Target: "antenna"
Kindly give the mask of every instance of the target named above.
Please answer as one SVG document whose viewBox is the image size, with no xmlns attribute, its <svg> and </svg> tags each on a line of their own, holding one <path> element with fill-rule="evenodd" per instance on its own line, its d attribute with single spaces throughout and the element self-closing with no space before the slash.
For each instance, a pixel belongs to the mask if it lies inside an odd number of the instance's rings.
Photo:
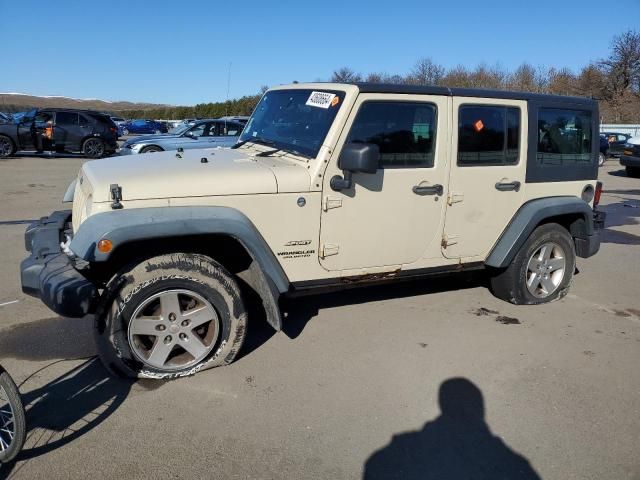
<svg viewBox="0 0 640 480">
<path fill-rule="evenodd" d="M 231 74 L 231 70 L 232 62 L 229 62 L 228 70 L 227 87 L 227 92 L 225 106 L 225 117 L 228 117 L 229 113 L 229 100 L 230 92 Z M 225 135 L 227 131 L 227 118 L 225 118 L 224 127 L 225 131 Z"/>
</svg>

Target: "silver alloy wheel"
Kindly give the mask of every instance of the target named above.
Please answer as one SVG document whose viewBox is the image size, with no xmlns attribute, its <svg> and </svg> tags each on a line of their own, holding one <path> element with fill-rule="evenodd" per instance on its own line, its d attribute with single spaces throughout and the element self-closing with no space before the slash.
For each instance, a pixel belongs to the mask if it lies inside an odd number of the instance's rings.
<svg viewBox="0 0 640 480">
<path fill-rule="evenodd" d="M 10 448 L 16 433 L 15 429 L 14 412 L 8 395 L 4 387 L 0 386 L 0 452 L 4 452 Z"/>
<path fill-rule="evenodd" d="M 123 128 L 123 130 L 122 131 L 124 136 L 129 135 L 129 130 L 127 128 Z"/>
<path fill-rule="evenodd" d="M 556 291 L 564 279 L 566 267 L 566 256 L 564 251 L 561 246 L 553 242 L 548 242 L 539 247 L 530 258 L 527 266 L 526 279 L 527 290 L 534 296 L 538 298 L 546 298 Z"/>
<path fill-rule="evenodd" d="M 181 289 L 161 292 L 150 297 L 138 306 L 131 318 L 128 330 L 128 340 L 132 351 L 139 360 L 152 367 L 162 370 L 180 370 L 197 364 L 206 358 L 215 346 L 219 330 L 219 317 L 214 307 L 204 298 L 193 291 Z"/>
<path fill-rule="evenodd" d="M 605 163 L 606 159 L 605 155 L 601 152 L 599 154 L 598 166 L 603 166 Z"/>
<path fill-rule="evenodd" d="M 85 142 L 85 146 L 84 151 L 88 156 L 93 157 L 97 157 L 101 156 L 104 152 L 104 146 L 101 140 L 94 139 L 90 139 Z"/>
</svg>

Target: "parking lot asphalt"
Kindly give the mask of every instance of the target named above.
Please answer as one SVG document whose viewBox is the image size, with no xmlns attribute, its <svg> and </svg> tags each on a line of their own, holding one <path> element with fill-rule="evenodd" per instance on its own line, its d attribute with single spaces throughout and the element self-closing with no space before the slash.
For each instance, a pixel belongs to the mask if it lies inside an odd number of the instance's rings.
<svg viewBox="0 0 640 480">
<path fill-rule="evenodd" d="M 483 276 L 456 276 L 289 300 L 284 332 L 275 333 L 262 324 L 249 324 L 249 338 L 239 360 L 227 367 L 202 372 L 192 377 L 164 383 L 148 380 L 133 382 L 110 378 L 95 357 L 91 319 L 60 318 L 20 290 L 18 267 L 24 255 L 24 223 L 62 208 L 61 197 L 84 159 L 42 156 L 0 159 L 0 361 L 20 386 L 27 407 L 28 439 L 17 464 L 0 471 L 0 475 L 19 479 L 96 478 L 215 478 L 342 479 L 361 478 L 365 472 L 373 478 L 443 478 L 640 479 L 640 180 L 627 178 L 616 160 L 610 160 L 599 175 L 605 186 L 601 207 L 608 212 L 607 229 L 600 253 L 591 259 L 578 259 L 578 271 L 570 295 L 561 301 L 543 306 L 515 306 L 496 300 L 484 286 Z"/>
</svg>

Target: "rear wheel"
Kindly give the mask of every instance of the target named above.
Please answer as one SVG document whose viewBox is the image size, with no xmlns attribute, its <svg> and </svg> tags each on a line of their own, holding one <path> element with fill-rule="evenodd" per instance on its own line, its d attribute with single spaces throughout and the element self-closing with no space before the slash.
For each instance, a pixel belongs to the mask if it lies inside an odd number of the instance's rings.
<svg viewBox="0 0 640 480">
<path fill-rule="evenodd" d="M 9 137 L 0 134 L 0 157 L 7 157 L 11 155 L 15 152 L 15 146 L 13 142 Z"/>
<path fill-rule="evenodd" d="M 640 167 L 635 167 L 627 166 L 626 168 L 626 172 L 629 177 L 638 178 L 640 178 Z"/>
<path fill-rule="evenodd" d="M 151 145 L 143 148 L 140 153 L 148 153 L 159 152 L 164 151 L 161 147 L 153 145 Z"/>
<path fill-rule="evenodd" d="M 105 151 L 105 144 L 101 139 L 97 138 L 90 138 L 85 140 L 82 146 L 82 152 L 85 157 L 95 159 L 100 158 L 104 155 Z"/>
<path fill-rule="evenodd" d="M 123 136 L 125 136 L 129 135 L 130 132 L 129 131 L 127 128 L 123 128 L 122 131 Z"/>
<path fill-rule="evenodd" d="M 559 224 L 549 223 L 536 228 L 518 252 L 508 267 L 495 275 L 491 279 L 491 289 L 495 296 L 514 304 L 536 304 L 547 303 L 563 297 L 568 293 L 575 268 L 575 252 L 573 240 L 568 231 Z"/>
<path fill-rule="evenodd" d="M 4 371 L 0 367 L 0 463 L 7 463 L 13 460 L 19 452 L 24 444 L 26 431 L 25 413 L 18 389 L 8 373 Z"/>
<path fill-rule="evenodd" d="M 130 377 L 167 379 L 190 375 L 200 370 L 231 363 L 240 350 L 245 336 L 247 316 L 238 285 L 233 277 L 219 264 L 207 256 L 179 253 L 155 257 L 117 275 L 109 284 L 103 306 L 96 316 L 96 340 L 101 359 L 107 368 L 115 374 Z"/>
</svg>

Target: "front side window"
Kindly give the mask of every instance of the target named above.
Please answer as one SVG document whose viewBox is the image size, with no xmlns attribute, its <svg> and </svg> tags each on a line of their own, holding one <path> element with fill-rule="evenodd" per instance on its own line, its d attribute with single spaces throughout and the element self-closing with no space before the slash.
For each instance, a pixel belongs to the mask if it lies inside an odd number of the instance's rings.
<svg viewBox="0 0 640 480">
<path fill-rule="evenodd" d="M 459 110 L 458 156 L 457 163 L 461 166 L 486 166 L 513 165 L 518 164 L 520 139 L 520 109 L 515 107 L 497 106 L 463 105 Z"/>
<path fill-rule="evenodd" d="M 591 141 L 592 137 L 591 124 L 591 112 L 587 111 L 547 108 L 541 108 L 538 113 L 538 138 L 537 159 L 539 164 L 543 166 L 573 166 L 581 164 L 589 164 L 591 160 Z"/>
<path fill-rule="evenodd" d="M 367 101 L 361 106 L 347 139 L 347 143 L 369 143 L 378 145 L 380 152 L 380 168 L 401 168 L 434 167 L 436 107 L 432 104 L 413 102 Z"/>
<path fill-rule="evenodd" d="M 327 90 L 317 91 L 309 89 L 269 90 L 263 97 L 255 109 L 239 140 L 245 142 L 268 143 L 276 148 L 310 157 L 316 156 L 344 100 L 344 92 Z"/>
<path fill-rule="evenodd" d="M 189 132 L 191 136 L 196 137 L 200 137 L 204 135 L 205 128 L 207 125 L 206 123 L 203 123 L 193 126 Z"/>
</svg>

